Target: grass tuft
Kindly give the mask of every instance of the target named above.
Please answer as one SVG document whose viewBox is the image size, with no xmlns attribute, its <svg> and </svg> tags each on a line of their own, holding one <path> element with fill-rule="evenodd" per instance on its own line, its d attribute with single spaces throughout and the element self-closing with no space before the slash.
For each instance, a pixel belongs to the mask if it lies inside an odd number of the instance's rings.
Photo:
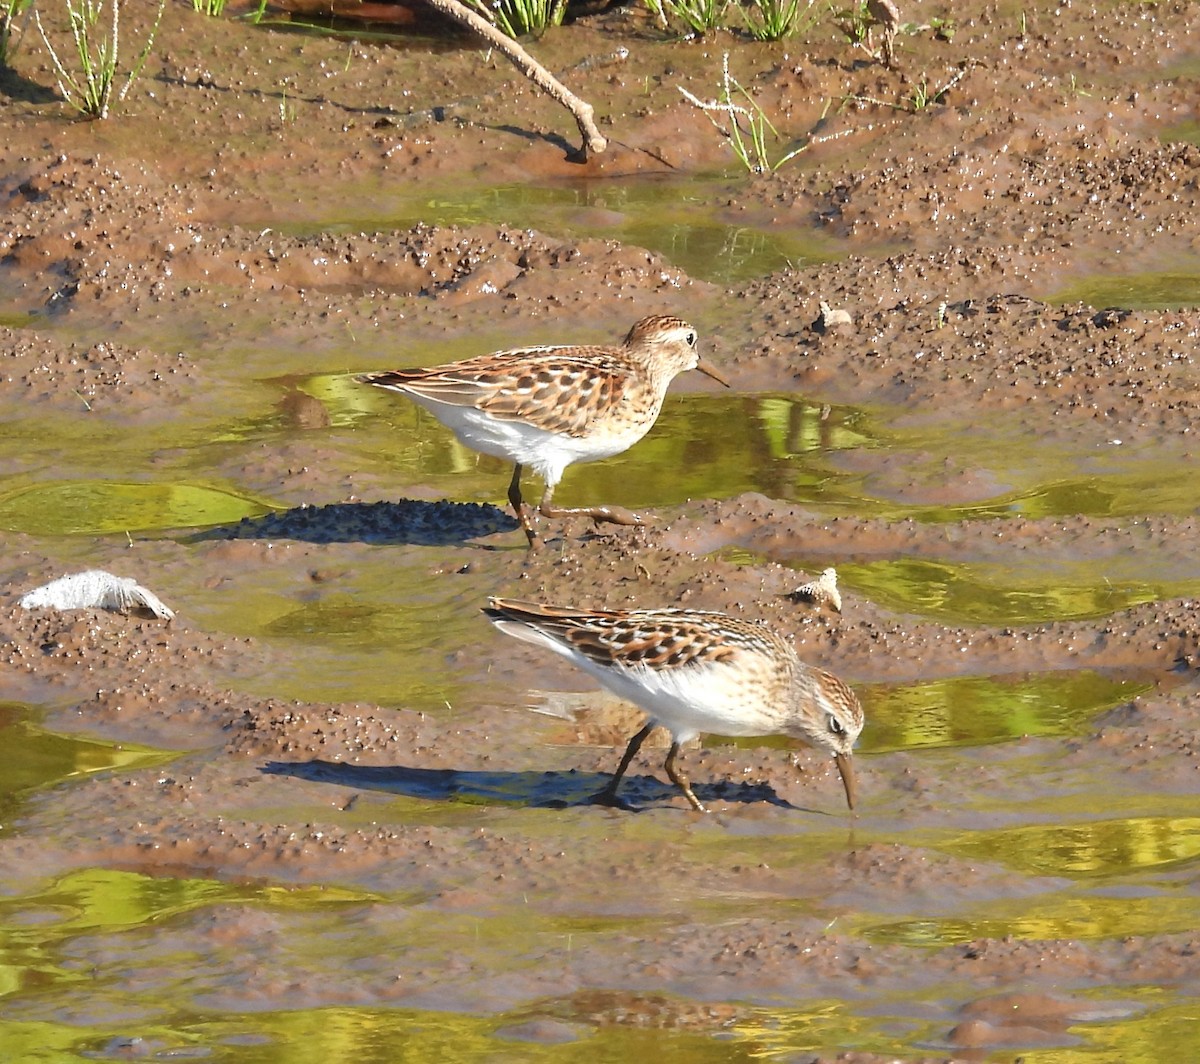
<svg viewBox="0 0 1200 1064">
<path fill-rule="evenodd" d="M 818 0 L 755 0 L 740 9 L 747 31 L 755 39 L 761 41 L 777 41 L 814 27 L 824 13 L 823 8 L 818 8 Z"/>
<path fill-rule="evenodd" d="M 34 8 L 35 24 L 51 59 L 59 90 L 68 103 L 88 119 L 107 119 L 113 99 L 118 74 L 120 45 L 120 0 L 107 0 L 110 13 L 107 31 L 101 26 L 106 0 L 65 0 L 78 66 L 71 70 L 63 62 L 43 27 L 38 10 Z M 140 74 L 148 57 L 165 9 L 166 0 L 160 0 L 155 20 L 146 38 L 143 48 L 126 74 L 124 86 L 114 95 L 119 102 L 124 99 L 133 83 Z"/>
<path fill-rule="evenodd" d="M 514 39 L 527 35 L 541 35 L 549 28 L 561 25 L 566 11 L 566 0 L 485 0 L 464 0 L 467 6 L 479 14 L 506 35 Z"/>
<path fill-rule="evenodd" d="M 811 139 L 772 161 L 769 148 L 770 141 L 780 139 L 778 132 L 761 107 L 729 71 L 729 54 L 723 56 L 721 93 L 715 101 L 704 102 L 682 87 L 678 89 L 688 101 L 701 110 L 728 141 L 737 159 L 748 172 L 758 174 L 772 172 L 802 153 L 813 144 L 842 135 L 837 133 L 827 137 Z"/>
<path fill-rule="evenodd" d="M 683 25 L 687 31 L 697 36 L 702 36 L 716 29 L 723 28 L 730 0 L 645 0 L 646 5 L 654 15 L 663 29 L 668 29 L 672 20 Z"/>
</svg>

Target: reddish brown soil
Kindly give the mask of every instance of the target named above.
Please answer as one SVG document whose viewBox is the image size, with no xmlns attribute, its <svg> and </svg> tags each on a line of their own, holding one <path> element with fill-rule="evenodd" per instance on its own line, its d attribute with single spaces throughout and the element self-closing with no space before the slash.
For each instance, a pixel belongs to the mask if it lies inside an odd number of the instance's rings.
<svg viewBox="0 0 1200 1064">
<path fill-rule="evenodd" d="M 237 362 L 259 335 L 298 352 L 276 373 L 297 372 L 351 331 L 363 338 L 363 364 L 404 361 L 398 336 L 613 336 L 644 312 L 681 312 L 739 392 L 800 391 L 817 402 L 951 409 L 961 418 L 1003 416 L 1051 446 L 1123 440 L 1190 463 L 1200 311 L 1115 311 L 1039 300 L 1089 271 L 1155 269 L 1200 255 L 1200 149 L 1161 136 L 1196 115 L 1200 6 L 1179 1 L 1027 9 L 1028 17 L 972 0 L 905 6 L 905 19 L 956 18 L 952 43 L 926 32 L 900 38 L 900 70 L 888 71 L 824 32 L 781 47 L 732 39 L 666 44 L 640 12 L 615 11 L 561 30 L 536 49 L 600 114 L 612 149 L 584 164 L 569 160 L 574 124 L 498 59 L 471 47 L 390 49 L 257 30 L 171 6 L 145 75 L 106 124 L 74 121 L 32 39 L 0 75 L 0 368 L 0 412 L 72 411 L 131 430 L 242 402 L 238 388 L 272 367 Z M 990 900 L 1035 899 L 1067 879 L 939 851 L 921 832 L 999 826 L 976 810 L 1051 796 L 1106 817 L 1135 796 L 1191 817 L 1198 778 L 1200 611 L 1192 600 L 1157 601 L 1102 618 L 1025 627 L 955 627 L 897 613 L 849 592 L 840 615 L 796 605 L 790 558 L 922 557 L 1000 562 L 1025 549 L 1104 561 L 1140 548 L 1187 567 L 1200 545 L 1194 518 L 988 520 L 944 526 L 818 515 L 759 495 L 663 510 L 648 529 L 593 530 L 576 520 L 543 552 L 468 549 L 455 541 L 395 547 L 395 563 L 452 583 L 465 610 L 494 593 L 596 604 L 710 607 L 766 621 L 795 636 L 802 655 L 858 683 L 1092 667 L 1140 669 L 1159 681 L 1154 692 L 1101 718 L 1088 735 L 954 751 L 907 750 L 860 759 L 861 815 L 842 833 L 833 765 L 804 750 L 721 746 L 688 752 L 688 771 L 715 812 L 702 819 L 658 779 L 662 749 L 648 746 L 630 772 L 636 816 L 579 804 L 611 768 L 633 717 L 590 697 L 578 722 L 523 712 L 529 689 L 587 690 L 568 667 L 484 629 L 443 667 L 474 691 L 446 717 L 374 706 L 304 704 L 244 694 L 260 671 L 286 667 L 274 647 L 193 626 L 176 585 L 237 588 L 238 574 L 265 565 L 314 585 L 369 564 L 364 534 L 142 544 L 8 534 L 0 548 L 0 699 L 52 706 L 52 726 L 190 751 L 166 770 L 106 774 L 38 796 L 0 846 L 8 893 L 77 867 L 115 867 L 173 876 L 352 885 L 388 898 L 418 897 L 433 926 L 521 911 L 614 922 L 575 951 L 533 937 L 496 954 L 381 950 L 336 977 L 287 956 L 255 916 L 227 911 L 228 928 L 184 926 L 180 935 L 258 941 L 266 959 L 226 973 L 218 996 L 230 1010 L 382 1003 L 477 1012 L 533 1011 L 512 1036 L 547 1043 L 608 1022 L 720 1029 L 755 1003 L 839 1000 L 853 1011 L 927 987 L 935 1040 L 911 1048 L 938 1057 L 1065 1044 L 1130 988 L 1156 986 L 1193 1003 L 1200 994 L 1200 929 L 1056 938 L 999 934 L 931 948 L 865 936 L 868 915 L 949 918 Z M 386 204 L 389 188 L 699 171 L 728 164 L 727 148 L 675 87 L 712 97 L 723 51 L 759 100 L 790 132 L 838 133 L 774 176 L 732 180 L 728 200 L 699 207 L 756 224 L 823 228 L 852 251 L 834 265 L 789 269 L 726 291 L 640 248 L 496 227 L 292 235 L 345 187 Z M 221 472 L 287 505 L 396 498 L 394 485 L 331 459 L 322 404 L 302 396 L 285 413 L 310 431 L 282 454 L 264 450 Z M 179 611 L 172 623 L 102 614 L 26 614 L 16 597 L 50 576 L 90 565 L 138 576 Z M 897 494 L 947 504 L 990 492 L 950 457 L 940 483 L 895 481 Z M 914 114 L 864 102 L 822 119 L 828 98 L 908 99 L 921 79 L 954 86 L 944 101 Z M 408 916 L 383 900 L 352 917 L 386 943 Z M 386 801 L 407 783 L 434 811 L 389 823 Z M 820 301 L 851 312 L 852 324 L 817 330 Z M 754 566 L 713 559 L 719 547 L 744 547 L 769 560 Z M 166 329 L 192 337 L 203 358 L 154 342 Z M 494 788 L 500 815 L 450 802 Z M 1184 862 L 1164 889 L 1194 896 L 1197 880 Z M 507 526 L 479 542 L 514 547 L 521 537 Z"/>
</svg>

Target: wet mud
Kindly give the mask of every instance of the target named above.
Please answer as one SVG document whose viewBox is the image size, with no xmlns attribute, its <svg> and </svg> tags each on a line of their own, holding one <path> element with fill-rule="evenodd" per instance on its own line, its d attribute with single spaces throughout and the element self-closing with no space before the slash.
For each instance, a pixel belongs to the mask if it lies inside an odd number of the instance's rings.
<svg viewBox="0 0 1200 1064">
<path fill-rule="evenodd" d="M 0 1042 L 15 1060 L 38 1044 L 65 1060 L 195 1052 L 217 1059 L 284 1060 L 297 1041 L 381 1061 L 414 1024 L 447 1059 L 979 1060 L 1184 1059 L 1200 985 L 1197 501 L 1192 471 L 1200 313 L 1187 299 L 1094 305 L 1085 296 L 1095 279 L 1200 273 L 1200 150 L 1195 141 L 1200 8 L 1172 2 L 1013 10 L 982 3 L 908 8 L 895 71 L 822 28 L 783 45 L 664 39 L 644 12 L 618 9 L 581 19 L 533 46 L 600 114 L 611 151 L 572 162 L 573 123 L 499 60 L 450 36 L 393 48 L 169 10 L 145 73 L 111 121 L 75 122 L 32 39 L 0 74 L 0 519 L 0 723 L 15 769 L 0 802 L 0 922 L 19 931 L 0 958 Z M 615 340 L 646 313 L 680 313 L 734 387 L 728 397 L 694 374 L 675 382 L 676 400 L 788 413 L 778 448 L 818 463 L 772 481 L 770 443 L 747 444 L 762 484 L 717 480 L 742 431 L 672 436 L 668 407 L 640 467 L 572 469 L 558 501 L 629 503 L 649 517 L 641 529 L 562 520 L 532 555 L 504 502 L 507 470 L 457 449 L 398 399 L 356 393 L 348 375 L 531 343 Z M 552 656 L 496 634 L 478 612 L 490 593 L 595 606 L 687 606 L 765 621 L 864 694 L 858 811 L 846 814 L 834 763 L 790 742 L 706 739 L 683 758 L 707 817 L 694 813 L 661 771 L 665 745 L 649 741 L 629 769 L 626 811 L 591 805 L 641 718 Z M 694 208 L 724 225 L 799 233 L 829 253 L 730 284 L 659 249 L 593 235 L 623 221 L 622 180 L 704 181 L 722 188 Z M 713 125 L 677 92 L 713 97 L 724 51 L 741 81 L 806 151 L 771 176 L 738 173 Z M 464 225 L 387 223 L 449 195 L 523 183 L 586 189 L 578 237 L 488 216 Z M 137 578 L 176 610 L 176 618 L 21 610 L 21 593 L 88 567 Z M 1036 693 L 1072 676 L 1094 677 L 1095 703 L 1054 717 Z M 841 573 L 841 612 L 793 594 L 829 565 Z M 953 15 L 952 41 L 917 27 Z M 929 589 L 962 578 L 964 604 Z M 926 108 L 912 105 L 915 89 L 947 86 Z"/>
</svg>

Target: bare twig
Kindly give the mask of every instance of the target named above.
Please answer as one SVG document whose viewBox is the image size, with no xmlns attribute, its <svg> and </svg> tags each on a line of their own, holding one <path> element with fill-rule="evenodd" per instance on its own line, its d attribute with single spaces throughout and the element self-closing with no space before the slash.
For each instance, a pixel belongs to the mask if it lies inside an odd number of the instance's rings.
<svg viewBox="0 0 1200 1064">
<path fill-rule="evenodd" d="M 607 142 L 594 123 L 592 106 L 573 94 L 516 42 L 456 0 L 428 0 L 429 5 L 480 35 L 493 47 L 501 52 L 536 85 L 571 112 L 578 126 L 583 142 L 580 153 L 585 160 L 589 153 L 602 153 L 607 146 Z"/>
<path fill-rule="evenodd" d="M 876 24 L 882 26 L 883 40 L 880 57 L 888 68 L 895 68 L 894 42 L 901 23 L 901 17 L 898 9 L 893 0 L 867 0 L 867 10 L 872 20 L 867 29 L 867 46 L 870 51 L 871 27 Z"/>
<path fill-rule="evenodd" d="M 728 69 L 728 52 L 723 58 L 723 96 L 717 100 L 703 101 L 681 85 L 676 88 L 694 106 L 703 112 L 713 126 L 729 141 L 736 155 L 749 171 L 759 173 L 774 171 L 815 145 L 873 129 L 873 123 L 862 129 L 846 129 L 823 135 L 811 135 L 800 145 L 773 162 L 767 157 L 766 130 L 778 139 L 778 133 L 762 109 L 744 87 L 733 78 Z M 749 104 L 750 109 L 734 102 L 733 93 L 735 88 Z M 723 125 L 714 117 L 714 113 L 724 114 L 729 125 Z M 821 117 L 822 122 L 833 101 L 827 101 L 825 112 Z M 748 129 L 742 129 L 743 118 Z"/>
</svg>

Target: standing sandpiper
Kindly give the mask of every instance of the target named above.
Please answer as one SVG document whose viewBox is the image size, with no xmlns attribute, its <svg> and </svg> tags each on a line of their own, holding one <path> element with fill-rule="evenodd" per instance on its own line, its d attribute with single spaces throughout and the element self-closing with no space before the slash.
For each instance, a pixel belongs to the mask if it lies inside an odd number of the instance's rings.
<svg viewBox="0 0 1200 1064">
<path fill-rule="evenodd" d="M 621 507 L 561 508 L 552 504 L 553 493 L 566 467 L 575 462 L 599 460 L 625 451 L 650 431 L 660 411 L 669 383 L 681 372 L 696 368 L 728 387 L 722 375 L 697 356 L 697 330 L 686 322 L 673 316 L 649 316 L 633 325 L 621 346 L 555 345 L 505 350 L 431 368 L 389 371 L 358 376 L 356 380 L 404 394 L 431 412 L 468 447 L 515 463 L 508 496 L 532 548 L 537 538 L 532 514 L 521 498 L 520 479 L 526 464 L 544 479 L 545 488 L 538 510 L 546 518 L 583 514 L 600 523 L 641 524 L 640 517 Z"/>
<path fill-rule="evenodd" d="M 840 773 L 849 807 L 853 809 L 856 791 L 851 751 L 865 721 L 857 696 L 836 676 L 801 662 L 790 642 L 763 626 L 721 614 L 677 609 L 639 610 L 587 610 L 492 597 L 483 612 L 502 631 L 524 641 L 546 647 L 587 672 L 615 694 L 640 706 L 648 722 L 630 741 L 612 780 L 592 801 L 615 805 L 618 786 L 634 755 L 654 727 L 661 724 L 673 737 L 663 768 L 697 811 L 706 811 L 675 764 L 680 745 L 704 731 L 732 737 L 786 734 L 832 754 Z"/>
</svg>

